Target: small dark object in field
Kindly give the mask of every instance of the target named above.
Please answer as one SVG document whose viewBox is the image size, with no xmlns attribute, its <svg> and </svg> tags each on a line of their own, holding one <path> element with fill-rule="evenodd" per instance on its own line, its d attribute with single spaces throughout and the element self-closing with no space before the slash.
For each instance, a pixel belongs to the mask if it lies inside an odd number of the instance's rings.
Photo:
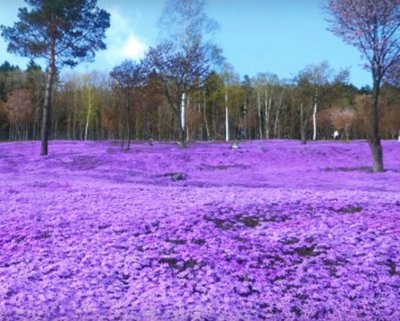
<svg viewBox="0 0 400 321">
<path fill-rule="evenodd" d="M 343 207 L 337 210 L 335 210 L 336 212 L 346 214 L 352 214 L 360 212 L 363 210 L 363 207 L 359 206 L 349 205 L 350 206 Z"/>
<path fill-rule="evenodd" d="M 298 317 L 300 317 L 302 315 L 302 311 L 301 308 L 300 308 L 297 306 L 292 306 L 290 310 L 292 312 Z"/>
<path fill-rule="evenodd" d="M 183 173 L 177 173 L 173 175 L 172 176 L 172 180 L 175 181 L 185 180 L 187 179 L 187 175 Z"/>
<path fill-rule="evenodd" d="M 310 257 L 319 255 L 318 253 L 314 252 L 315 248 L 315 246 L 309 246 L 311 247 L 304 246 L 302 247 L 296 248 L 295 251 L 298 255 L 305 257 Z"/>
<path fill-rule="evenodd" d="M 186 180 L 188 177 L 188 175 L 184 173 L 178 172 L 174 172 L 176 173 L 167 173 L 163 175 L 166 176 L 170 176 L 173 182 L 174 181 L 179 181 Z"/>
<path fill-rule="evenodd" d="M 50 231 L 46 230 L 44 231 L 40 231 L 35 235 L 34 239 L 37 240 L 42 240 L 50 238 L 52 235 L 52 233 Z"/>
<path fill-rule="evenodd" d="M 174 268 L 178 268 L 178 264 L 177 266 L 178 260 L 176 258 L 168 257 L 164 257 L 166 258 L 161 258 L 159 259 L 159 263 L 164 264 L 162 263 L 166 263 L 170 266 L 168 267 Z"/>
<path fill-rule="evenodd" d="M 111 224 L 102 224 L 98 226 L 99 231 L 100 230 L 103 230 L 108 228 L 111 227 Z"/>
<path fill-rule="evenodd" d="M 171 239 L 167 240 L 167 242 L 177 245 L 184 245 L 188 242 L 186 240 L 180 239 Z"/>
<path fill-rule="evenodd" d="M 182 271 L 187 270 L 185 269 L 193 268 L 198 264 L 197 260 L 193 259 L 188 259 L 190 260 L 185 261 L 182 268 Z"/>
<path fill-rule="evenodd" d="M 194 239 L 192 242 L 197 245 L 201 246 L 205 244 L 207 242 L 203 239 Z"/>
<path fill-rule="evenodd" d="M 259 219 L 255 217 L 247 216 L 244 217 L 243 216 L 241 220 L 245 226 L 250 228 L 254 228 L 259 225 Z"/>
<path fill-rule="evenodd" d="M 300 240 L 298 238 L 294 237 L 289 237 L 282 239 L 280 242 L 284 244 L 285 245 L 292 245 L 298 243 Z"/>
<path fill-rule="evenodd" d="M 217 219 L 214 219 L 215 226 L 218 228 L 220 228 L 224 229 L 225 227 L 224 222 L 225 224 L 225 220 L 216 218 Z"/>
<path fill-rule="evenodd" d="M 392 261 L 394 260 L 389 259 L 388 258 L 387 263 L 389 266 L 389 270 L 390 268 L 389 272 L 390 276 L 393 276 L 397 274 L 397 267 L 396 262 Z"/>
<path fill-rule="evenodd" d="M 233 226 L 232 222 L 231 222 L 228 220 L 226 220 L 218 218 L 211 217 L 205 216 L 204 219 L 209 222 L 213 222 L 214 223 L 216 228 L 219 228 L 223 230 L 228 230 L 232 228 Z"/>
</svg>

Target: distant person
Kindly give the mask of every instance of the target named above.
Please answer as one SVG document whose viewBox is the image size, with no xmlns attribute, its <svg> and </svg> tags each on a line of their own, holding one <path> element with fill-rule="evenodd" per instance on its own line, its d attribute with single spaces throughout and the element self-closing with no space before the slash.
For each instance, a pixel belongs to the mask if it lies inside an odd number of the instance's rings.
<svg viewBox="0 0 400 321">
<path fill-rule="evenodd" d="M 336 140 L 339 140 L 340 137 L 339 132 L 338 130 L 335 130 L 333 134 L 333 138 Z"/>
<path fill-rule="evenodd" d="M 244 134 L 243 133 L 243 129 L 241 128 L 239 128 L 237 137 L 237 141 L 238 139 L 239 141 L 243 139 Z"/>
</svg>

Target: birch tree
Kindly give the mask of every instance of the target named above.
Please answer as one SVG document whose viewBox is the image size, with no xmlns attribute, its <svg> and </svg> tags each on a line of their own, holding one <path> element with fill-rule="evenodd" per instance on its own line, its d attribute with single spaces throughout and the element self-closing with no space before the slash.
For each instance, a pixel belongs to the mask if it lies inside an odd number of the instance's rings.
<svg viewBox="0 0 400 321">
<path fill-rule="evenodd" d="M 312 65 L 308 66 L 295 77 L 295 81 L 297 92 L 297 96 L 299 99 L 301 119 L 301 139 L 302 143 L 306 143 L 306 128 L 310 117 L 312 120 L 312 139 L 317 141 L 317 134 L 318 130 L 317 123 L 317 115 L 322 98 L 326 92 L 330 80 L 331 72 L 329 65 L 325 62 L 318 65 Z"/>
<path fill-rule="evenodd" d="M 235 80 L 235 75 L 233 71 L 233 67 L 229 64 L 225 64 L 222 74 L 222 76 L 224 83 L 224 99 L 225 121 L 225 141 L 229 143 L 230 137 L 230 130 L 229 111 L 229 88 L 233 83 Z"/>
<path fill-rule="evenodd" d="M 206 4 L 206 0 L 167 0 L 161 16 L 159 20 L 159 24 L 161 31 L 160 35 L 164 40 L 160 45 L 154 48 L 150 48 L 147 55 L 147 61 L 150 67 L 157 72 L 162 82 L 162 86 L 169 105 L 176 116 L 180 129 L 180 140 L 183 147 L 187 139 L 186 116 L 186 98 L 189 97 L 189 92 L 195 88 L 199 88 L 204 82 L 210 70 L 211 61 L 217 51 L 208 38 L 211 32 L 215 30 L 216 24 L 212 19 L 208 17 L 205 10 Z"/>
</svg>

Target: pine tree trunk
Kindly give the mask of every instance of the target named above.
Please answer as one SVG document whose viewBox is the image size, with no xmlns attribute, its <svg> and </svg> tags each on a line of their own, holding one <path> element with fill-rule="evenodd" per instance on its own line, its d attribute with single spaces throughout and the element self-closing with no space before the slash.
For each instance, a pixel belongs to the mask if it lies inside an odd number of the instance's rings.
<svg viewBox="0 0 400 321">
<path fill-rule="evenodd" d="M 53 40 L 51 50 L 51 60 L 48 73 L 46 87 L 44 103 L 43 110 L 42 118 L 41 139 L 41 156 L 44 156 L 48 155 L 48 141 L 50 132 L 51 118 L 52 96 L 52 92 L 54 77 L 56 73 L 55 54 L 55 40 Z"/>
</svg>

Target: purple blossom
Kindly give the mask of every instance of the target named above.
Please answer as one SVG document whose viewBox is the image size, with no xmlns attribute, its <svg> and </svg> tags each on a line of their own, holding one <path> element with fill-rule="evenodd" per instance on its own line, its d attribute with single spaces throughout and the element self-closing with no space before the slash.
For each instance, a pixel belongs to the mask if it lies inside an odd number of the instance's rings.
<svg viewBox="0 0 400 321">
<path fill-rule="evenodd" d="M 196 143 L 183 150 L 172 144 L 133 144 L 131 152 L 121 152 L 118 146 L 108 142 L 52 142 L 52 155 L 45 158 L 36 155 L 38 143 L 0 143 L 0 176 L 3 183 L 0 188 L 0 320 L 217 320 L 400 320 L 400 241 L 399 144 L 393 141 L 384 141 L 387 172 L 373 175 L 368 169 L 369 147 L 362 142 L 320 142 L 303 145 L 293 141 L 243 142 L 238 150 L 231 150 L 229 144 Z M 185 173 L 185 179 L 173 180 L 170 173 Z"/>
</svg>

